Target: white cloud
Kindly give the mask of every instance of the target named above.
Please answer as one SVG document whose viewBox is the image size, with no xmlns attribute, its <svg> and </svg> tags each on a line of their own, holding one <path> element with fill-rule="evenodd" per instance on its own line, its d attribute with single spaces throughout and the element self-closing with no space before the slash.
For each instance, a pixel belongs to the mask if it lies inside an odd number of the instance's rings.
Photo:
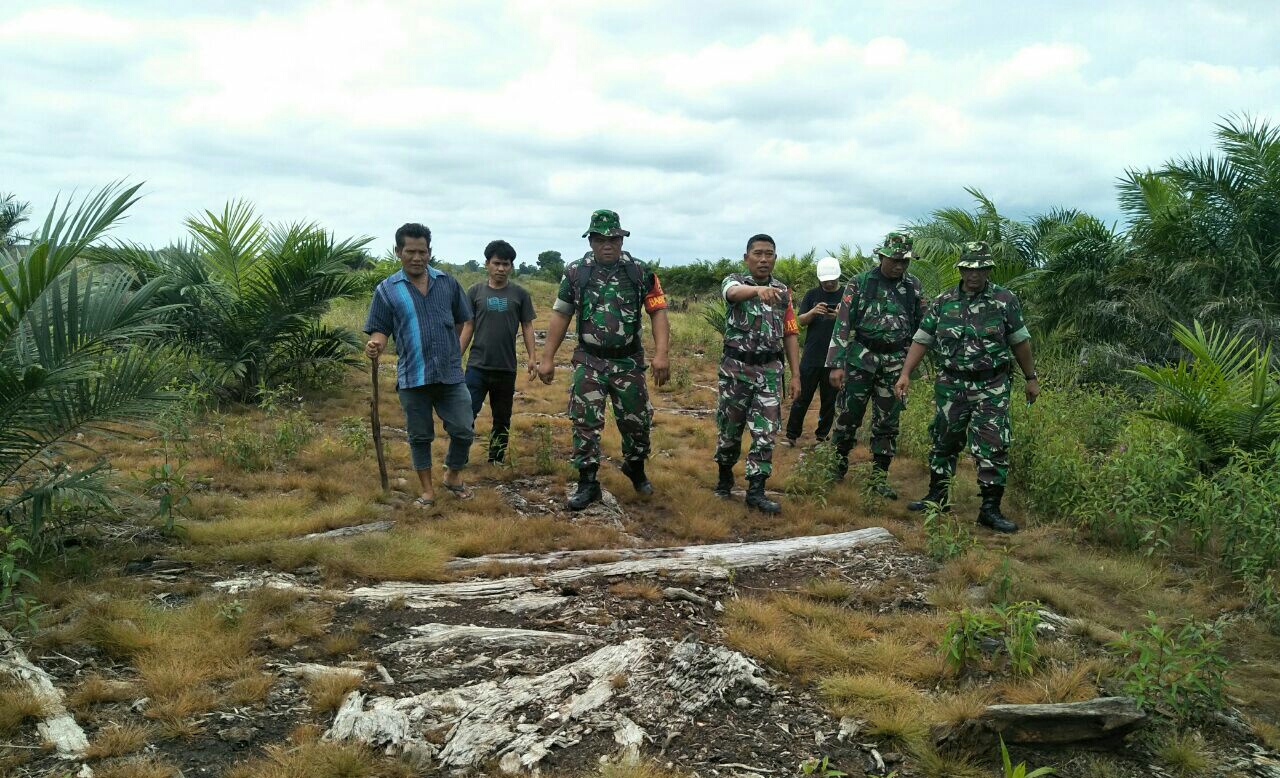
<svg viewBox="0 0 1280 778">
<path fill-rule="evenodd" d="M 943 206 L 967 204 L 963 186 L 978 186 L 1013 212 L 1077 205 L 1115 219 L 1114 180 L 1125 169 L 1208 149 L 1217 117 L 1240 110 L 1280 119 L 1280 55 L 1264 44 L 1279 32 L 1265 4 L 1134 4 L 1036 9 L 1023 5 L 974 9 L 955 5 L 813 6 L 770 0 L 721 7 L 668 0 L 608 4 L 538 0 L 415 3 L 305 0 L 210 13 L 177 5 L 69 4 L 17 12 L 0 29 L 0 56 L 11 70 L 0 93 L 0 112 L 10 118 L 0 139 L 3 186 L 44 208 L 58 189 L 86 188 L 122 177 L 147 180 L 149 194 L 120 234 L 156 244 L 179 236 L 182 216 L 238 196 L 256 201 L 269 219 L 315 219 L 340 233 L 386 235 L 408 218 L 432 224 L 442 256 L 465 259 L 498 234 L 514 241 L 523 258 L 549 247 L 576 254 L 586 212 L 606 205 L 622 212 L 637 254 L 675 260 L 736 254 L 744 236 L 763 229 L 778 236 L 786 251 L 876 243 L 882 232 Z"/>
</svg>

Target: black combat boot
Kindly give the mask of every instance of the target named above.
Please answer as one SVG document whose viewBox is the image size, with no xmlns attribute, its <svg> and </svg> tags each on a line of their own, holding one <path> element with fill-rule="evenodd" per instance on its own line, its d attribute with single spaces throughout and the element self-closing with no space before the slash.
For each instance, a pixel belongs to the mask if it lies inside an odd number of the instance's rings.
<svg viewBox="0 0 1280 778">
<path fill-rule="evenodd" d="M 642 495 L 651 495 L 653 492 L 653 487 L 651 482 L 647 477 L 645 471 L 645 461 L 642 459 L 633 462 L 629 460 L 624 462 L 621 468 L 622 473 L 630 479 L 636 492 Z"/>
<path fill-rule="evenodd" d="M 976 523 L 1001 533 L 1015 533 L 1018 529 L 1017 525 L 1002 514 L 1000 506 L 1004 491 L 1004 486 L 991 484 L 980 484 L 982 500 Z"/>
<path fill-rule="evenodd" d="M 898 493 L 890 486 L 888 479 L 889 467 L 893 457 L 886 455 L 875 455 L 873 462 L 873 476 L 875 480 L 872 490 L 877 494 L 892 501 L 898 499 Z"/>
<path fill-rule="evenodd" d="M 727 499 L 732 496 L 732 490 L 734 486 L 734 476 L 733 465 L 719 464 L 719 475 L 717 483 L 714 489 L 715 495 L 722 498 Z"/>
<path fill-rule="evenodd" d="M 568 501 L 567 505 L 570 510 L 581 510 L 593 503 L 601 500 L 602 496 L 600 485 L 596 477 L 597 467 L 582 467 L 579 472 L 579 479 L 575 493 Z"/>
<path fill-rule="evenodd" d="M 949 492 L 949 477 L 931 471 L 929 490 L 925 496 L 918 500 L 908 503 L 907 508 L 912 511 L 925 511 L 927 503 L 935 503 L 940 506 L 941 511 L 946 512 L 950 511 Z"/>
<path fill-rule="evenodd" d="M 765 493 L 766 476 L 758 475 L 748 479 L 749 487 L 746 493 L 745 502 L 748 508 L 753 508 L 763 513 L 770 514 L 781 514 L 781 507 L 779 503 L 768 498 Z"/>
</svg>

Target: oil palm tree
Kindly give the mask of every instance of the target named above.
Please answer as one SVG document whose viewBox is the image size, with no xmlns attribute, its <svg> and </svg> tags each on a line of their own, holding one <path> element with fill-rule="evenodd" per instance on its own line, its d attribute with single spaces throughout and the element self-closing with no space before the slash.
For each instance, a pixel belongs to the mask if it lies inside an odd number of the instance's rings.
<svg viewBox="0 0 1280 778">
<path fill-rule="evenodd" d="M 0 198 L 0 246 L 11 246 L 17 242 L 18 236 L 15 228 L 28 220 L 29 203 L 17 201 L 13 194 L 2 194 Z"/>
<path fill-rule="evenodd" d="M 1273 366 L 1270 345 L 1261 346 L 1251 338 L 1216 327 L 1205 328 L 1197 321 L 1192 329 L 1174 322 L 1174 337 L 1190 356 L 1173 365 L 1137 367 L 1134 372 L 1153 386 L 1159 394 L 1158 402 L 1147 414 L 1153 418 L 1167 422 L 1193 435 L 1203 446 L 1210 464 L 1222 464 L 1236 451 L 1257 451 L 1266 449 L 1280 439 L 1280 374 Z"/>
<path fill-rule="evenodd" d="M 88 268 L 79 260 L 88 247 L 121 219 L 135 201 L 138 186 L 113 185 L 75 203 L 55 204 L 27 250 L 0 247 L 0 520 L 9 525 L 22 525 L 37 538 L 59 499 L 105 500 L 96 474 L 100 467 L 77 469 L 59 460 L 57 451 L 80 431 L 152 419 L 170 397 L 162 388 L 173 372 L 164 351 L 137 347 L 141 343 L 158 340 L 167 327 L 157 319 L 169 312 L 155 305 L 162 284 L 154 282 L 135 287 L 127 274 L 108 268 Z"/>
<path fill-rule="evenodd" d="M 1229 117 L 1217 126 L 1218 153 L 1174 159 L 1155 171 L 1128 171 L 1119 186 L 1120 204 L 1131 220 L 1130 237 L 1136 248 L 1134 260 L 1146 268 L 1138 274 L 1138 281 L 1157 280 L 1148 290 L 1157 290 L 1171 307 L 1164 309 L 1180 321 L 1200 320 L 1272 342 L 1280 335 L 1280 127 L 1246 117 Z"/>
<path fill-rule="evenodd" d="M 991 278 L 997 284 L 1016 287 L 1031 280 L 1034 272 L 1045 263 L 1044 241 L 1058 226 L 1071 220 L 1078 214 L 1071 210 L 1054 210 L 1024 223 L 1000 214 L 993 201 L 977 189 L 966 188 L 966 192 L 976 200 L 976 208 L 972 212 L 959 207 L 935 210 L 928 219 L 909 225 L 907 229 L 914 234 L 914 249 L 919 259 L 912 263 L 911 271 L 920 278 L 927 294 L 932 296 L 960 281 L 955 265 L 966 242 L 985 241 L 990 246 L 996 265 Z"/>
<path fill-rule="evenodd" d="M 190 242 L 157 251 L 123 243 L 97 253 L 97 261 L 127 266 L 141 283 L 160 281 L 165 287 L 163 302 L 183 305 L 168 317 L 203 384 L 233 400 L 254 401 L 262 387 L 302 380 L 318 371 L 352 362 L 360 344 L 355 332 L 326 325 L 320 319 L 334 300 L 359 294 L 362 279 L 349 268 L 362 259 L 370 238 L 339 241 L 313 224 L 266 225 L 247 202 L 231 202 L 219 214 L 211 211 L 186 219 Z"/>
</svg>

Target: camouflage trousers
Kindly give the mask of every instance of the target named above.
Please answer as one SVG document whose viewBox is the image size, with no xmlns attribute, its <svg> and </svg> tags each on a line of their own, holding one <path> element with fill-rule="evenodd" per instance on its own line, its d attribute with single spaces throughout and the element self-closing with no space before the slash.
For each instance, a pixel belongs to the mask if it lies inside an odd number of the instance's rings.
<svg viewBox="0 0 1280 778">
<path fill-rule="evenodd" d="M 838 451 L 845 456 L 853 449 L 857 430 L 862 423 L 869 402 L 872 407 L 870 448 L 873 456 L 895 456 L 901 411 L 904 404 L 895 397 L 893 388 L 900 375 L 903 364 L 903 359 L 886 360 L 871 370 L 849 368 L 845 383 L 836 401 L 837 415 L 832 440 Z"/>
<path fill-rule="evenodd" d="M 573 427 L 573 452 L 572 463 L 575 468 L 598 467 L 600 460 L 600 437 L 605 423 L 606 401 L 611 402 L 616 424 L 621 437 L 622 457 L 628 462 L 644 461 L 650 452 L 650 430 L 652 415 L 643 367 L 620 370 L 606 370 L 577 361 L 573 365 L 568 411 Z"/>
<path fill-rule="evenodd" d="M 930 427 L 932 442 L 929 463 L 931 471 L 950 478 L 955 472 L 958 456 L 966 444 L 975 461 L 978 484 L 1005 486 L 1009 467 L 1008 451 L 1011 441 L 1010 406 L 1010 382 L 1008 372 L 990 379 L 976 381 L 964 380 L 943 371 L 939 375 L 934 388 L 936 413 Z"/>
<path fill-rule="evenodd" d="M 781 408 L 782 370 L 779 362 L 772 365 L 748 365 L 733 358 L 725 358 L 721 364 L 718 375 L 719 398 L 717 408 L 718 439 L 714 459 L 718 464 L 733 465 L 740 459 L 744 426 L 750 431 L 751 443 L 747 456 L 745 472 L 748 478 L 771 475 L 771 461 L 776 436 L 781 427 Z"/>
</svg>

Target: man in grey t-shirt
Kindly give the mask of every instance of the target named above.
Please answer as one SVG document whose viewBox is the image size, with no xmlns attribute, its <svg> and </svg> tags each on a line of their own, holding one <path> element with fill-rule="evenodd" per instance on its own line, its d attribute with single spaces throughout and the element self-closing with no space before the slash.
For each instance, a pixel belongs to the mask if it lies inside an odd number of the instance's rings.
<svg viewBox="0 0 1280 778">
<path fill-rule="evenodd" d="M 518 365 L 515 347 L 517 329 L 522 331 L 527 358 L 526 371 L 531 380 L 536 373 L 535 345 L 532 324 L 535 314 L 531 298 L 524 288 L 508 282 L 517 253 L 507 241 L 494 240 L 485 247 L 485 263 L 488 281 L 473 285 L 467 292 L 475 318 L 460 331 L 460 344 L 464 353 L 470 344 L 471 349 L 464 378 L 471 395 L 473 415 L 478 416 L 487 394 L 490 402 L 493 424 L 487 461 L 494 464 L 505 461 Z"/>
</svg>

